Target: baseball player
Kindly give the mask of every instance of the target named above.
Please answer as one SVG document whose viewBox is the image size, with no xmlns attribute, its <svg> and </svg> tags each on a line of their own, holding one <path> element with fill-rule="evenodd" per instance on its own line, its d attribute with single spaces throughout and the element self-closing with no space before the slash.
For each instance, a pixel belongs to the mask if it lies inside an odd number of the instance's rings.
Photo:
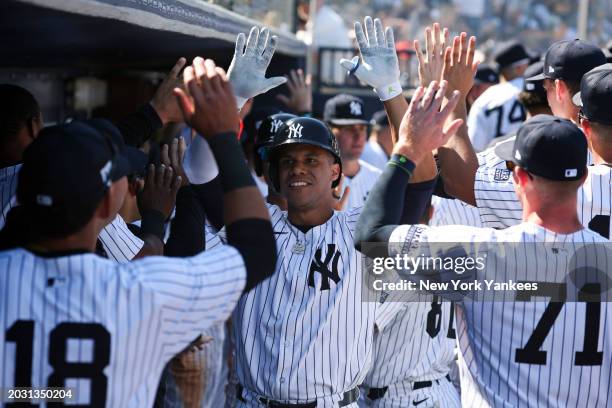
<svg viewBox="0 0 612 408">
<path fill-rule="evenodd" d="M 572 249 L 588 243 L 601 245 L 608 241 L 583 227 L 576 212 L 577 191 L 587 175 L 586 156 L 587 145 L 579 129 L 570 121 L 544 115 L 535 116 L 520 127 L 514 146 L 498 146 L 498 155 L 510 162 L 517 185 L 516 191 L 524 205 L 523 222 L 506 230 L 480 229 L 461 226 L 433 227 L 418 225 L 396 225 L 403 210 L 396 205 L 410 177 L 410 171 L 422 164 L 422 158 L 447 141 L 451 132 L 437 119 L 439 104 L 431 95 L 423 97 L 423 89 L 419 88 L 414 95 L 394 152 L 404 158 L 401 166 L 389 166 L 373 189 L 360 217 L 356 234 L 356 246 L 361 242 L 389 242 L 389 256 L 445 256 L 446 252 L 435 252 L 434 242 L 463 242 L 473 252 L 476 243 L 513 242 L 518 243 L 507 256 L 503 251 L 488 251 L 482 276 L 556 285 L 565 284 L 571 263 L 566 253 L 549 249 L 538 251 L 528 243 L 546 242 Z M 612 348 L 606 338 L 612 334 L 605 322 L 612 309 L 608 303 L 589 303 L 585 301 L 527 301 L 533 296 L 548 296 L 544 290 L 527 293 L 500 294 L 497 302 L 466 297 L 457 311 L 457 336 L 468 370 L 462 381 L 462 405 L 471 407 L 507 406 L 605 406 L 610 397 L 611 361 Z M 555 156 L 556 161 L 542 160 L 551 155 Z"/>
<path fill-rule="evenodd" d="M 475 150 L 483 151 L 492 139 L 514 132 L 525 119 L 525 113 L 522 105 L 518 102 L 517 97 L 523 86 L 523 74 L 529 64 L 529 56 L 522 44 L 515 41 L 509 41 L 499 45 L 494 54 L 494 59 L 497 65 L 503 82 L 488 89 L 472 104 L 469 114 L 467 123 L 470 140 Z"/>
<path fill-rule="evenodd" d="M 235 100 L 225 74 L 209 60 L 196 59 L 184 72 L 191 100 L 179 89 L 181 105 L 189 124 L 207 137 L 217 162 L 223 187 L 229 245 L 191 258 L 150 258 L 125 264 L 118 264 L 93 255 L 97 234 L 104 224 L 115 216 L 126 190 L 126 160 L 109 139 L 95 129 L 79 122 L 45 129 L 25 152 L 16 195 L 21 205 L 12 209 L 0 239 L 4 251 L 0 253 L 3 275 L 0 285 L 2 302 L 0 306 L 0 383 L 3 389 L 14 387 L 74 387 L 76 402 L 96 406 L 151 406 L 163 365 L 208 327 L 227 318 L 240 295 L 256 286 L 273 271 L 276 257 L 271 227 L 264 203 L 252 180 L 236 137 L 238 122 Z M 57 164 L 71 162 L 70 169 Z M 53 222 L 37 222 L 51 217 Z"/>
<path fill-rule="evenodd" d="M 365 119 L 363 105 L 361 98 L 345 94 L 340 94 L 328 100 L 325 105 L 324 114 L 324 120 L 330 127 L 339 144 L 343 164 L 344 180 L 344 185 L 351 188 L 345 209 L 349 209 L 363 205 L 371 188 L 381 173 L 378 168 L 360 159 L 366 142 L 367 126 L 369 122 Z"/>
<path fill-rule="evenodd" d="M 6 127 L 1 130 L 3 156 L 0 165 L 0 184 L 2 212 L 0 219 L 0 226 L 4 225 L 8 211 L 16 204 L 15 193 L 21 158 L 24 150 L 36 137 L 42 126 L 42 116 L 37 101 L 27 90 L 10 84 L 1 84 L 0 89 L 0 97 L 2 121 Z M 180 115 L 175 112 L 178 108 L 168 88 L 184 64 L 184 59 L 180 59 L 160 86 L 151 103 L 144 106 L 118 124 L 123 136 L 133 141 L 143 141 L 166 121 L 173 121 Z M 163 252 L 163 243 L 151 234 L 143 241 L 131 233 L 123 219 L 118 215 L 101 232 L 99 238 L 105 253 L 109 258 L 119 262 L 126 262 L 136 257 L 159 254 Z"/>
<path fill-rule="evenodd" d="M 458 163 L 441 163 L 443 177 L 445 186 L 450 194 L 472 205 L 477 204 L 483 224 L 488 227 L 503 228 L 517 224 L 521 219 L 521 204 L 514 193 L 514 182 L 509 171 L 505 167 L 505 161 L 498 157 L 494 149 L 489 149 L 481 156 L 481 164 L 472 171 L 452 171 L 460 167 Z M 584 42 L 577 40 L 568 42 L 559 42 L 552 45 L 545 55 L 544 72 L 551 72 L 545 75 L 560 75 L 567 79 L 547 79 L 544 75 L 528 78 L 529 81 L 544 79 L 544 86 L 547 90 L 548 101 L 554 115 L 576 121 L 578 109 L 571 101 L 571 96 L 580 89 L 573 84 L 587 72 L 589 68 L 598 66 L 605 58 L 599 49 Z M 582 221 L 588 226 L 597 215 L 607 216 L 609 212 L 608 187 L 605 178 L 606 169 L 595 166 L 589 166 L 589 175 L 579 195 L 578 210 Z M 599 165 L 610 160 L 604 144 L 589 147 L 588 163 Z M 457 157 L 469 151 L 469 147 L 459 133 L 455 138 Z M 594 161 L 593 149 L 599 149 L 600 162 Z M 603 171 L 604 178 L 600 179 L 596 174 Z M 591 211 L 593 207 L 602 213 L 596 214 Z M 593 206 L 591 202 L 599 202 L 603 205 Z M 514 140 L 510 139 L 506 143 L 512 144 Z M 475 175 L 473 184 L 469 179 Z M 593 183 L 588 180 L 595 176 Z M 601 101 L 592 103 L 602 105 Z M 595 188 L 588 188 L 592 184 Z"/>
<path fill-rule="evenodd" d="M 365 397 L 362 402 L 364 406 L 385 407 L 404 407 L 410 404 L 428 406 L 459 406 L 459 397 L 448 376 L 455 358 L 455 343 L 451 322 L 453 305 L 438 298 L 428 303 L 408 303 L 405 313 L 398 314 L 391 322 L 376 335 L 373 365 L 363 383 Z M 352 61 L 353 69 L 346 63 L 341 63 L 361 80 L 376 88 L 375 80 L 392 84 L 394 72 L 390 72 L 386 78 L 387 67 L 392 66 L 393 61 L 383 61 L 382 55 L 394 53 L 393 43 L 379 42 L 378 32 L 382 32 L 380 21 L 366 17 L 365 23 L 368 36 L 366 40 L 361 23 L 355 23 L 355 30 L 362 57 L 355 70 L 356 59 Z M 426 29 L 426 56 L 419 56 L 419 70 L 421 82 L 432 87 L 428 90 L 428 98 L 432 98 L 443 72 L 443 66 L 433 58 L 434 54 L 441 58 L 446 50 L 440 42 L 440 28 L 438 24 Z M 384 104 L 389 116 L 394 134 L 401 132 L 400 123 L 408 106 L 402 95 L 396 95 Z M 464 69 L 473 74 L 475 70 L 473 59 L 475 44 L 471 40 L 469 48 L 464 42 L 463 47 L 464 53 L 453 54 L 455 70 Z M 424 160 L 432 170 L 425 173 L 432 189 L 435 184 L 435 164 L 431 155 Z M 446 107 L 443 114 L 448 115 L 459 100 L 459 92 L 447 94 L 454 102 Z M 404 167 L 393 154 L 389 165 Z M 467 83 L 462 88 L 465 96 L 473 84 Z M 451 131 L 455 131 L 462 122 L 454 121 Z M 455 41 L 455 50 L 459 49 L 459 36 Z M 446 90 L 447 82 L 443 82 L 443 94 Z M 420 52 L 418 42 L 414 47 Z M 414 169 L 406 169 L 409 173 Z"/>
<path fill-rule="evenodd" d="M 287 200 L 287 212 L 273 205 L 269 209 L 276 236 L 279 259 L 275 274 L 259 288 L 241 299 L 232 318 L 236 345 L 237 403 L 239 407 L 273 406 L 278 407 L 316 407 L 355 407 L 358 396 L 357 386 L 361 383 L 372 358 L 372 345 L 375 328 L 382 329 L 388 320 L 402 307 L 400 303 L 383 303 L 362 298 L 361 256 L 350 243 L 359 207 L 346 211 L 333 211 L 337 201 L 329 192 L 338 184 L 342 170 L 339 147 L 331 130 L 322 122 L 315 119 L 298 117 L 287 121 L 276 134 L 273 145 L 268 149 L 270 164 L 269 173 L 272 184 Z"/>
<path fill-rule="evenodd" d="M 360 159 L 376 167 L 382 171 L 386 165 L 393 146 L 391 131 L 387 117 L 386 112 L 383 110 L 375 112 L 370 121 L 371 132 Z"/>
</svg>

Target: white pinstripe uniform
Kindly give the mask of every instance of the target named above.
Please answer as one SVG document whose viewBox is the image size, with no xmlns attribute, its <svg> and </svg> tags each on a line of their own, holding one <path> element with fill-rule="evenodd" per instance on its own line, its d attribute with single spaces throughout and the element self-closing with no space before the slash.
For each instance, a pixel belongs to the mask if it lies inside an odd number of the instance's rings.
<svg viewBox="0 0 612 408">
<path fill-rule="evenodd" d="M 269 206 L 272 222 L 276 236 L 279 257 L 275 274 L 241 298 L 232 319 L 236 344 L 236 365 L 238 381 L 244 387 L 238 407 L 259 407 L 258 398 L 262 396 L 269 400 L 297 403 L 317 401 L 317 407 L 337 407 L 344 393 L 361 384 L 371 361 L 375 325 L 381 330 L 403 305 L 398 302 L 362 302 L 362 255 L 354 249 L 353 235 L 360 209 L 337 212 L 326 222 L 303 233 L 289 223 L 286 213 L 273 206 Z M 356 402 L 346 406 L 358 407 Z"/>
<path fill-rule="evenodd" d="M 21 248 L 0 253 L 0 337 L 0 387 L 29 386 L 35 387 L 64 386 L 75 388 L 76 402 L 93 406 L 120 407 L 152 406 L 162 369 L 171 357 L 183 349 L 205 329 L 225 320 L 232 311 L 245 285 L 246 277 L 243 260 L 235 248 L 227 246 L 189 258 L 173 258 L 153 257 L 121 264 L 90 254 L 75 254 L 55 258 L 37 256 Z"/>
<path fill-rule="evenodd" d="M 517 301 L 515 292 L 495 292 L 495 297 L 485 301 L 466 297 L 457 311 L 457 336 L 466 367 L 462 372 L 462 405 L 468 407 L 585 407 L 606 406 L 612 396 L 612 325 L 607 325 L 607 316 L 612 317 L 612 304 L 607 302 L 597 303 L 575 302 Z M 444 256 L 425 243 L 442 242 L 463 242 L 473 254 L 479 242 L 520 242 L 506 251 L 487 251 L 486 268 L 478 277 L 507 283 L 508 278 L 518 281 L 566 283 L 570 254 L 549 247 L 530 245 L 544 242 L 561 245 L 565 248 L 577 248 L 586 243 L 597 243 L 601 245 L 609 242 L 594 232 L 584 229 L 572 234 L 556 234 L 532 223 L 523 223 L 505 230 L 479 229 L 462 226 L 438 227 L 414 226 L 400 226 L 393 232 L 389 242 L 404 243 L 402 249 L 395 245 L 390 246 L 390 256 L 405 251 L 418 251 L 419 254 Z M 580 353 L 594 357 L 592 361 L 578 363 Z M 534 354 L 543 361 L 533 359 Z"/>
<path fill-rule="evenodd" d="M 127 262 L 134 258 L 144 245 L 144 242 L 130 232 L 125 222 L 120 215 L 117 215 L 113 221 L 100 232 L 99 238 L 109 258 L 117 262 Z M 6 220 L 6 215 L 11 208 L 16 205 L 15 195 L 17 187 L 18 172 L 21 167 L 21 164 L 14 166 L 0 169 L 0 194 L 2 209 L 2 216 L 0 219 L 0 228 L 3 227 Z"/>
<path fill-rule="evenodd" d="M 517 98 L 523 87 L 524 78 L 517 78 L 513 80 L 492 86 L 476 99 L 470 110 L 467 120 L 469 137 L 475 150 L 480 151 L 485 150 L 490 141 L 495 138 L 516 132 L 525 119 L 525 113 L 523 107 Z"/>
<path fill-rule="evenodd" d="M 367 196 L 382 173 L 382 171 L 376 167 L 362 160 L 359 160 L 360 168 L 359 172 L 353 177 L 344 177 L 344 187 L 350 186 L 350 190 L 349 197 L 344 209 L 349 210 L 355 207 L 362 207 L 365 203 Z"/>
<path fill-rule="evenodd" d="M 478 208 L 484 226 L 496 228 L 504 228 L 521 223 L 522 209 L 514 191 L 512 175 L 506 168 L 505 162 L 495 155 L 494 150 L 488 150 L 484 156 L 484 162 L 477 170 L 475 181 L 474 190 Z M 605 237 L 610 238 L 610 219 L 612 204 L 612 169 L 605 165 L 588 166 L 589 171 L 585 184 L 578 190 L 578 213 L 580 221 L 586 226 Z"/>
<path fill-rule="evenodd" d="M 434 196 L 432 199 L 432 205 L 434 210 L 433 215 L 428 225 L 436 226 L 451 225 L 464 225 L 476 227 L 482 227 L 482 224 L 480 220 L 480 214 L 477 208 L 456 199 L 450 199 Z"/>
</svg>

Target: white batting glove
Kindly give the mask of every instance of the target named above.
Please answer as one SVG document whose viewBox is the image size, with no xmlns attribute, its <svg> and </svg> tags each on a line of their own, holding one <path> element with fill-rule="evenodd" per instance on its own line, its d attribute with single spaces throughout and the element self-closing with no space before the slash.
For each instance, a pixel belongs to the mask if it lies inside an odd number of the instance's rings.
<svg viewBox="0 0 612 408">
<path fill-rule="evenodd" d="M 240 33 L 237 37 L 233 59 L 228 70 L 228 77 L 233 89 L 238 107 L 240 110 L 248 99 L 264 93 L 286 82 L 286 77 L 278 77 L 266 78 L 265 75 L 275 50 L 277 42 L 277 36 L 272 36 L 269 38 L 269 31 L 266 27 L 260 31 L 258 27 L 253 27 L 250 31 L 245 50 L 245 33 Z"/>
<path fill-rule="evenodd" d="M 341 66 L 349 71 L 349 74 L 353 74 L 361 81 L 374 88 L 381 101 L 389 100 L 400 94 L 402 90 L 399 80 L 400 76 L 399 64 L 395 47 L 393 31 L 389 26 L 384 32 L 381 20 L 377 18 L 373 21 L 368 15 L 364 20 L 367 33 L 367 37 L 360 22 L 355 22 L 354 29 L 360 52 L 361 59 L 356 55 L 352 60 L 340 59 Z"/>
</svg>

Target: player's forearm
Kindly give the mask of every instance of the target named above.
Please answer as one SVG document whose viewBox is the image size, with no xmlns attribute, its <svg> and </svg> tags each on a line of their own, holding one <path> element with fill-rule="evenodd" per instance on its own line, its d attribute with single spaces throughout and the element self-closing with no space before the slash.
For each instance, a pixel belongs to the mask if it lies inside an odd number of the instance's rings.
<svg viewBox="0 0 612 408">
<path fill-rule="evenodd" d="M 137 259 L 142 258 L 149 256 L 159 256 L 163 255 L 164 249 L 164 245 L 162 241 L 156 236 L 149 234 L 144 234 L 138 238 L 143 239 L 144 244 L 139 252 L 135 255 L 133 259 Z"/>
<path fill-rule="evenodd" d="M 411 177 L 410 172 L 398 167 L 387 164 L 386 168 L 370 192 L 358 221 L 354 238 L 354 242 L 356 249 L 362 251 L 362 243 L 367 242 L 376 242 L 383 243 L 387 242 L 392 232 L 401 220 L 404 207 L 403 201 L 408 183 Z"/>
<path fill-rule="evenodd" d="M 438 149 L 438 160 L 440 168 L 440 176 L 442 177 L 446 193 L 471 205 L 476 205 L 474 193 L 474 183 L 476 171 L 478 167 L 478 160 L 469 138 L 466 124 L 466 110 L 465 101 L 460 101 L 454 111 L 450 119 L 463 119 L 464 123 L 459 129 L 454 136 L 452 136 L 446 144 Z"/>
<path fill-rule="evenodd" d="M 204 209 L 190 186 L 184 186 L 179 190 L 176 200 L 176 209 L 175 216 L 172 222 L 170 235 L 166 243 L 164 250 L 164 255 L 172 257 L 182 257 L 193 256 L 205 250 L 205 220 L 206 218 Z"/>
<path fill-rule="evenodd" d="M 393 144 L 397 143 L 398 139 L 400 125 L 403 118 L 409 106 L 403 94 L 401 94 L 393 98 L 384 102 L 384 107 L 389 121 Z"/>
<path fill-rule="evenodd" d="M 217 175 L 214 179 L 207 183 L 198 185 L 192 184 L 191 187 L 204 211 L 207 219 L 215 229 L 219 230 L 224 226 L 223 215 L 223 191 L 219 177 Z"/>
<path fill-rule="evenodd" d="M 135 147 L 139 147 L 152 136 L 152 134 L 163 126 L 163 124 L 159 116 L 155 110 L 150 104 L 146 104 L 125 118 L 116 123 L 117 128 L 120 130 L 126 144 Z"/>
</svg>

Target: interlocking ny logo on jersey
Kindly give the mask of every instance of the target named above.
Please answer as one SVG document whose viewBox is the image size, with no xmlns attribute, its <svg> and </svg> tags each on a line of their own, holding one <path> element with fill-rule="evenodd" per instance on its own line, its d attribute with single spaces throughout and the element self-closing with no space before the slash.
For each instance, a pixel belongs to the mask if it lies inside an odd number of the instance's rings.
<svg viewBox="0 0 612 408">
<path fill-rule="evenodd" d="M 289 128 L 289 133 L 287 137 L 291 139 L 292 138 L 302 138 L 302 134 L 303 126 L 300 124 L 291 124 Z"/>
<path fill-rule="evenodd" d="M 350 104 L 350 111 L 352 115 L 357 116 L 361 116 L 362 114 L 362 109 L 361 104 L 355 101 L 352 101 Z"/>
<path fill-rule="evenodd" d="M 270 133 L 276 133 L 279 128 L 283 123 L 281 120 L 276 119 L 272 121 L 270 129 Z"/>
<path fill-rule="evenodd" d="M 330 288 L 329 280 L 331 279 L 337 284 L 340 280 L 338 272 L 338 265 L 341 253 L 336 248 L 336 244 L 327 244 L 327 252 L 323 261 L 322 256 L 322 249 L 318 248 L 315 253 L 315 255 L 311 263 L 308 281 L 308 285 L 314 288 L 314 275 L 316 271 L 321 274 L 321 286 L 320 290 L 329 290 Z M 330 268 L 330 263 L 331 265 L 331 271 Z"/>
</svg>

